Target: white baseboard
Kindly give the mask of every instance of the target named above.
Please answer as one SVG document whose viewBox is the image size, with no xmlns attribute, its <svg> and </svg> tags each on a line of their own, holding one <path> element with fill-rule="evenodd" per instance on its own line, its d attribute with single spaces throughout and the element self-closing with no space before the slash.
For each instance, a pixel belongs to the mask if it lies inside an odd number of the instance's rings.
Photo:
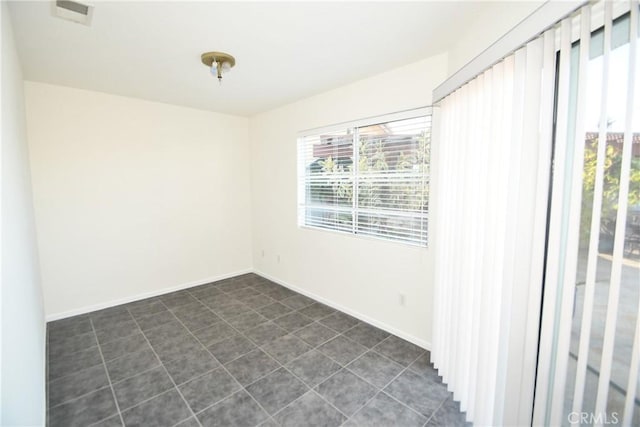
<svg viewBox="0 0 640 427">
<path fill-rule="evenodd" d="M 292 290 L 322 303 L 335 309 L 348 314 L 360 320 L 412 343 L 426 350 L 430 351 L 432 347 L 430 342 L 413 336 L 377 320 L 346 307 L 308 291 L 271 276 L 254 268 L 253 273 L 254 273 Z"/>
<path fill-rule="evenodd" d="M 105 303 L 100 303 L 71 310 L 46 316 L 46 322 L 49 322 L 66 318 L 119 305 L 165 294 L 192 287 L 201 285 L 253 272 L 252 268 L 225 274 L 206 278 L 186 283 L 171 287 L 165 288 L 110 301 Z"/>
<path fill-rule="evenodd" d="M 254 273 L 292 290 L 322 303 L 330 307 L 348 314 L 360 320 L 401 338 L 427 350 L 431 350 L 431 343 L 404 332 L 377 320 L 365 315 L 301 288 L 269 275 L 261 271 L 252 268 L 207 278 L 149 292 L 143 294 L 139 294 L 103 303 L 96 304 L 46 316 L 46 322 L 50 322 L 115 306 L 165 294 L 188 288 L 213 282 L 249 273 Z"/>
</svg>

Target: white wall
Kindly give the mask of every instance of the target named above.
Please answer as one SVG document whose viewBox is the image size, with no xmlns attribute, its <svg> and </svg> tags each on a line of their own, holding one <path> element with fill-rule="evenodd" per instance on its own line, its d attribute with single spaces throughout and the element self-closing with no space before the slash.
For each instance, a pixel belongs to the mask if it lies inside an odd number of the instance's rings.
<svg viewBox="0 0 640 427">
<path fill-rule="evenodd" d="M 422 106 L 431 104 L 431 90 L 444 79 L 447 71 L 447 55 L 439 55 L 252 117 L 249 123 L 252 161 L 252 210 L 254 267 L 260 273 L 320 298 L 424 346 L 428 346 L 431 338 L 432 306 L 432 272 L 433 252 L 428 249 L 328 232 L 297 228 L 297 202 L 296 137 L 298 131 Z M 398 296 L 400 292 L 406 294 L 406 306 L 399 305 Z"/>
<path fill-rule="evenodd" d="M 26 134 L 22 72 L 15 49 L 10 18 L 6 3 L 2 2 L 0 11 L 1 19 L 2 60 L 1 75 L 1 211 L 1 285 L 0 386 L 0 426 L 33 426 L 44 425 L 45 415 L 45 326 L 36 241 L 29 166 L 29 158 Z"/>
<path fill-rule="evenodd" d="M 535 1 L 507 1 L 487 2 L 481 13 L 474 19 L 472 24 L 464 29 L 464 34 L 449 51 L 449 60 L 448 75 L 452 74 L 478 55 L 514 27 L 547 0 L 537 0 Z"/>
<path fill-rule="evenodd" d="M 199 283 L 244 272 L 251 268 L 251 252 L 248 121 L 244 118 L 100 93 L 26 81 L 27 121 L 33 180 L 34 201 L 47 317 L 54 318 L 165 291 L 183 285 Z"/>
</svg>

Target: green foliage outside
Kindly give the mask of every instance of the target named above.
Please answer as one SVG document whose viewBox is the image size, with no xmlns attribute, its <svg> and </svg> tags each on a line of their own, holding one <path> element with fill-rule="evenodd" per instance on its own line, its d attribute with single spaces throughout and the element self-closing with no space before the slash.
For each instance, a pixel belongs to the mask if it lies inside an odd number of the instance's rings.
<svg viewBox="0 0 640 427">
<path fill-rule="evenodd" d="M 398 152 L 394 150 L 387 135 L 377 137 L 361 136 L 359 140 L 358 155 L 358 166 L 357 206 L 361 209 L 389 210 L 389 215 L 368 215 L 364 213 L 358 213 L 358 227 L 402 238 L 394 229 L 411 227 L 413 222 L 422 220 L 418 215 L 427 209 L 429 190 L 428 182 L 430 147 L 430 136 L 426 131 L 412 139 L 410 144 L 405 142 L 401 145 L 411 148 Z M 308 195 L 311 202 L 318 202 L 335 206 L 349 207 L 353 206 L 354 190 L 353 156 L 347 159 L 336 159 L 329 157 L 317 161 L 316 171 L 312 171 L 312 175 L 322 175 L 324 184 L 311 184 Z M 351 213 L 336 213 L 333 219 L 345 226 L 351 226 L 353 219 Z M 416 218 L 400 218 L 393 215 L 393 211 L 416 211 Z"/>
<path fill-rule="evenodd" d="M 603 193 L 601 209 L 601 222 L 600 229 L 601 251 L 610 251 L 613 240 L 618 204 L 618 195 L 620 184 L 620 174 L 622 159 L 622 150 L 614 145 L 608 144 L 605 151 Z M 588 246 L 591 223 L 596 171 L 598 139 L 596 139 L 587 143 L 584 156 L 583 183 L 582 211 L 580 237 L 580 242 L 582 247 Z M 640 205 L 640 157 L 631 157 L 631 170 L 629 186 L 628 203 L 629 208 Z M 630 214 L 627 220 L 627 224 L 631 223 L 632 219 Z"/>
</svg>

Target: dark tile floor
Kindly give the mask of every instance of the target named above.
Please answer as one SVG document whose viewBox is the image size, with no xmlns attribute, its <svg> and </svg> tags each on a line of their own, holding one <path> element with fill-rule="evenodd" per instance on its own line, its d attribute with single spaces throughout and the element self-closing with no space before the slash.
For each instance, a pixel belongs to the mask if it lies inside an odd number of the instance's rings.
<svg viewBox="0 0 640 427">
<path fill-rule="evenodd" d="M 464 417 L 430 363 L 428 352 L 408 342 L 256 275 L 249 274 L 189 289 L 54 322 L 48 323 L 48 422 L 50 426 L 257 426 L 407 426 L 464 425 Z"/>
</svg>

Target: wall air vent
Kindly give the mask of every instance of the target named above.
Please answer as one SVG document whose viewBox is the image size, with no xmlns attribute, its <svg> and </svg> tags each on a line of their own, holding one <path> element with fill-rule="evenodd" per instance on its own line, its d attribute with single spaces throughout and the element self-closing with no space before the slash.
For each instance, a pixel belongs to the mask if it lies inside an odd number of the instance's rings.
<svg viewBox="0 0 640 427">
<path fill-rule="evenodd" d="M 89 26 L 90 25 L 93 13 L 93 6 L 91 5 L 69 0 L 56 0 L 52 2 L 53 10 L 53 15 L 60 18 Z"/>
</svg>

